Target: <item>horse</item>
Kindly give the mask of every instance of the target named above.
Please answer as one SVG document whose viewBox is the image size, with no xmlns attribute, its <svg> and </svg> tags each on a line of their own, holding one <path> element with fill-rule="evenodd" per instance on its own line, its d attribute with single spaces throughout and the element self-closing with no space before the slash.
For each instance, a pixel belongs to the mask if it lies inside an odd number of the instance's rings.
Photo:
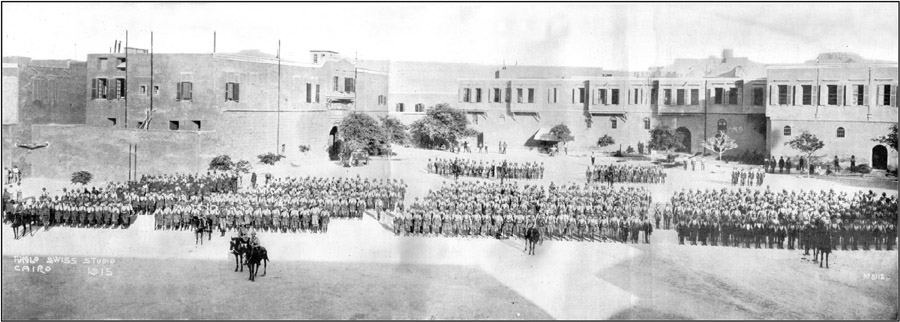
<svg viewBox="0 0 900 322">
<path fill-rule="evenodd" d="M 206 222 L 203 218 L 193 217 L 191 220 L 191 224 L 194 228 L 195 234 L 195 246 L 198 242 L 201 246 L 203 244 L 202 239 L 203 234 L 206 229 Z"/>
<path fill-rule="evenodd" d="M 258 271 L 258 267 L 262 261 L 264 268 L 264 272 L 261 276 L 266 276 L 267 264 L 269 260 L 267 254 L 267 250 L 263 247 L 259 246 L 257 247 L 247 247 L 245 250 L 246 265 L 248 266 L 249 274 L 249 280 L 254 282 Z"/>
<path fill-rule="evenodd" d="M 831 239 L 832 231 L 826 227 L 821 227 L 818 233 L 816 247 L 817 252 L 816 259 L 820 259 L 819 258 L 821 254 L 821 259 L 819 262 L 821 269 L 823 261 L 825 264 L 825 268 L 829 268 L 828 265 L 828 259 L 832 249 Z"/>
<path fill-rule="evenodd" d="M 529 255 L 534 255 L 535 246 L 541 239 L 541 234 L 540 229 L 534 226 L 528 227 L 525 232 L 526 248 Z"/>
<path fill-rule="evenodd" d="M 238 237 L 231 238 L 229 251 L 235 256 L 236 264 L 235 268 L 235 272 L 237 272 L 239 266 L 242 273 L 243 271 L 243 263 L 245 251 L 247 247 L 246 242 L 242 238 Z"/>
</svg>

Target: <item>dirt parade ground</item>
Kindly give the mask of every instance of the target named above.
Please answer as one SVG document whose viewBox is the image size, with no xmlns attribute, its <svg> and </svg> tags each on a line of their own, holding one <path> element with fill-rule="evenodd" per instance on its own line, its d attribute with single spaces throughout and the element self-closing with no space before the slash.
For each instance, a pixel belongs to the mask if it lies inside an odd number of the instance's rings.
<svg viewBox="0 0 900 322">
<path fill-rule="evenodd" d="M 743 248 L 679 245 L 674 230 L 654 230 L 650 244 L 626 244 L 614 242 L 544 241 L 532 257 L 525 253 L 522 239 L 421 237 L 395 236 L 389 224 L 381 224 L 369 213 L 360 220 L 333 220 L 327 234 L 259 232 L 260 239 L 270 254 L 266 275 L 250 283 L 247 270 L 235 273 L 235 259 L 228 251 L 229 231 L 222 237 L 217 233 L 197 247 L 191 231 L 154 231 L 151 216 L 141 216 L 128 230 L 52 227 L 16 241 L 8 223 L 2 229 L 2 319 L 768 319 L 898 319 L 898 251 L 836 251 L 830 254 L 830 269 L 822 269 L 800 250 Z M 252 171 L 282 176 L 396 178 L 408 183 L 407 203 L 452 180 L 424 171 L 429 157 L 543 162 L 546 168 L 544 180 L 521 180 L 518 184 L 584 183 L 584 171 L 591 161 L 586 154 L 550 157 L 525 150 L 510 150 L 510 154 L 456 154 L 416 149 L 400 149 L 392 160 L 373 159 L 368 166 L 347 169 L 319 158 L 287 159 L 272 167 L 256 165 Z M 706 171 L 686 171 L 680 168 L 666 169 L 667 183 L 649 186 L 654 203 L 665 203 L 678 189 L 730 188 L 730 169 L 748 166 L 708 162 Z M 763 186 L 750 189 L 828 189 L 897 194 L 897 180 L 877 178 L 818 179 L 795 175 L 768 175 Z M 55 195 L 70 184 L 59 180 L 25 178 L 25 196 L 37 194 L 43 186 Z M 616 163 L 617 159 L 599 156 L 597 163 Z"/>
</svg>

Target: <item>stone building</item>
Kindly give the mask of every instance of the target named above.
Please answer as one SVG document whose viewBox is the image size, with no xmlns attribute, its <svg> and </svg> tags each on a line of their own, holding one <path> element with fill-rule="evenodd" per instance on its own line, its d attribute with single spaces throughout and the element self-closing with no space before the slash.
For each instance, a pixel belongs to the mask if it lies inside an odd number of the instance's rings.
<svg viewBox="0 0 900 322">
<path fill-rule="evenodd" d="M 824 142 L 824 148 L 816 153 L 825 162 L 829 164 L 837 155 L 844 167 L 849 166 L 849 158 L 855 157 L 857 164 L 866 163 L 876 169 L 897 168 L 898 151 L 872 140 L 888 133 L 891 125 L 898 122 L 898 111 L 896 95 L 899 76 L 897 64 L 873 63 L 855 63 L 811 63 L 799 65 L 787 65 L 769 66 L 767 70 L 768 92 L 766 103 L 768 150 L 775 157 L 791 157 L 795 160 L 803 154 L 784 144 L 804 132 L 809 132 Z"/>
<path fill-rule="evenodd" d="M 2 68 L 3 91 L 2 108 L 2 124 L 85 124 L 85 94 L 83 90 L 86 79 L 86 62 L 67 60 L 35 60 L 25 57 L 4 57 Z"/>
<path fill-rule="evenodd" d="M 215 53 L 211 54 L 154 54 L 132 50 L 124 53 L 98 54 L 87 55 L 87 125 L 156 131 L 191 131 L 212 133 L 219 151 L 237 158 L 251 159 L 259 154 L 276 151 L 289 155 L 297 153 L 303 145 L 314 151 L 326 151 L 339 132 L 337 125 L 348 112 L 363 112 L 378 116 L 387 114 L 387 73 L 359 68 L 333 51 L 311 51 L 312 63 L 288 61 L 270 57 Z"/>
</svg>

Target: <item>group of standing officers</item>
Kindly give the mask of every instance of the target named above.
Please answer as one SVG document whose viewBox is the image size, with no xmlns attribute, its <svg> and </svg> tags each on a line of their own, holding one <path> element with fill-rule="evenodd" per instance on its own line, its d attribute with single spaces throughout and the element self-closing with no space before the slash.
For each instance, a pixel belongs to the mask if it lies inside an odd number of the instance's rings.
<svg viewBox="0 0 900 322">
<path fill-rule="evenodd" d="M 457 177 L 462 176 L 469 177 L 507 179 L 543 179 L 544 167 L 543 163 L 534 162 L 518 163 L 504 160 L 500 162 L 495 161 L 473 160 L 455 158 L 453 159 L 440 159 L 428 160 L 427 167 L 428 172 L 444 176 L 452 176 Z"/>
<path fill-rule="evenodd" d="M 764 183 L 765 172 L 758 169 L 743 169 L 733 168 L 731 175 L 731 182 L 732 186 L 760 186 Z"/>
<path fill-rule="evenodd" d="M 52 226 L 58 226 L 103 228 L 128 227 L 133 221 L 134 210 L 122 190 L 117 191 L 108 187 L 107 189 L 90 188 L 68 190 L 64 188 L 62 196 L 50 196 L 44 187 L 41 195 L 37 199 L 33 197 L 18 201 L 11 198 L 3 198 L 4 221 L 10 223 L 15 227 L 26 227 L 30 229 L 34 226 L 42 226 L 45 230 Z"/>
<path fill-rule="evenodd" d="M 641 183 L 664 184 L 667 176 L 661 167 L 655 166 L 651 167 L 643 166 L 623 165 L 610 164 L 606 165 L 599 165 L 589 166 L 586 171 L 585 175 L 588 183 L 595 182 L 606 183 L 610 185 L 614 183 Z"/>
<path fill-rule="evenodd" d="M 748 189 L 723 190 L 693 190 L 681 191 L 672 197 L 671 204 L 661 211 L 667 227 L 671 217 L 678 232 L 679 244 L 745 247 L 789 249 L 801 248 L 807 251 L 827 242 L 829 250 L 885 249 L 892 250 L 896 242 L 897 196 L 878 195 L 870 191 L 867 193 L 860 191 L 852 195 L 830 191 L 786 191 L 774 192 L 768 189 L 752 192 Z"/>
<path fill-rule="evenodd" d="M 519 186 L 515 183 L 455 182 L 449 184 L 445 183 L 438 191 L 430 191 L 423 200 L 416 199 L 407 212 L 394 218 L 394 231 L 396 235 L 452 236 L 505 238 L 516 237 L 523 238 L 527 228 L 538 227 L 543 238 L 588 241 L 648 242 L 653 229 L 648 214 L 651 199 L 648 189 L 641 187 L 622 187 L 617 189 L 595 185 L 578 186 L 574 184 L 558 186 L 552 183 L 549 187 L 534 185 Z"/>
</svg>

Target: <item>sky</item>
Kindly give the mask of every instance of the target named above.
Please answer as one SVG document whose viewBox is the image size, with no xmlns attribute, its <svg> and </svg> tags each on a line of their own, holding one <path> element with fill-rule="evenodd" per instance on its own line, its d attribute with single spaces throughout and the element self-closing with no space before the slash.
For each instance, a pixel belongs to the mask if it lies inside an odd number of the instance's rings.
<svg viewBox="0 0 900 322">
<path fill-rule="evenodd" d="M 506 3 L 261 3 L 2 3 L 2 56 L 28 56 L 35 59 L 68 59 L 85 60 L 87 53 L 107 53 L 115 40 L 124 40 L 127 29 L 129 47 L 149 48 L 152 29 L 155 53 L 207 53 L 213 51 L 213 35 L 216 31 L 216 52 L 237 52 L 248 48 L 275 54 L 280 39 L 284 59 L 308 61 L 308 51 L 314 49 L 334 50 L 351 59 L 501 64 L 579 66 L 638 71 L 669 64 L 676 58 L 702 58 L 720 56 L 723 48 L 732 48 L 736 56 L 767 64 L 801 63 L 814 58 L 821 52 L 855 52 L 865 58 L 898 61 L 898 3 L 799 3 L 787 4 L 765 3 L 602 3 L 598 4 Z"/>
</svg>

